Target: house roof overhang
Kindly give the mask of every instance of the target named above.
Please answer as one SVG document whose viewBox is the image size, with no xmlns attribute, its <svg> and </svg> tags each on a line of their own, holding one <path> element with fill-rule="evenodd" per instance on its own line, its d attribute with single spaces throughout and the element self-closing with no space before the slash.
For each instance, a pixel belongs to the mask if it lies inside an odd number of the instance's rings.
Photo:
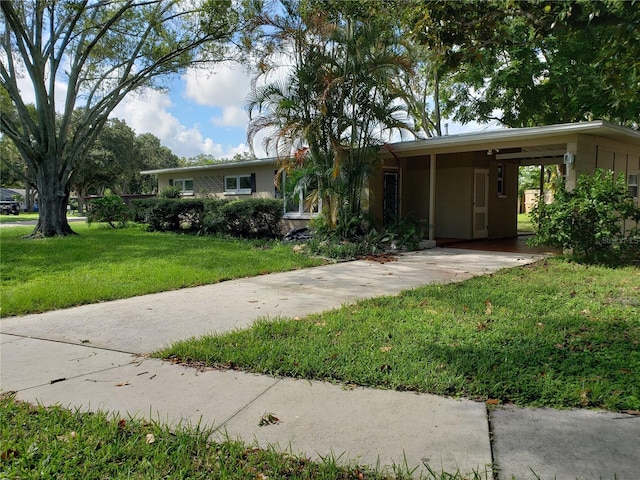
<svg viewBox="0 0 640 480">
<path fill-rule="evenodd" d="M 180 167 L 164 169 L 146 170 L 139 172 L 142 174 L 154 175 L 161 174 L 187 174 L 197 172 L 215 170 L 227 170 L 237 168 L 259 166 L 274 165 L 277 163 L 277 159 L 272 157 L 267 158 L 239 161 L 232 161 L 213 164 L 201 165 L 185 167 Z"/>
<path fill-rule="evenodd" d="M 552 145 L 556 146 L 580 135 L 589 135 L 602 137 L 640 147 L 640 131 L 612 124 L 601 120 L 596 121 L 521 128 L 510 128 L 437 137 L 421 140 L 405 141 L 389 144 L 383 153 L 383 157 L 399 156 L 403 157 L 422 156 L 431 154 L 456 153 L 490 149 L 516 148 L 534 145 Z M 186 174 L 198 172 L 277 164 L 277 158 L 271 157 L 251 160 L 185 167 L 141 171 L 140 173 L 152 175 L 163 174 Z M 540 159 L 545 150 L 529 155 Z M 546 151 L 556 157 L 560 150 Z"/>
<path fill-rule="evenodd" d="M 509 148 L 534 144 L 541 145 L 547 143 L 562 143 L 562 138 L 574 137 L 580 134 L 598 136 L 634 145 L 640 146 L 640 132 L 629 128 L 598 120 L 599 121 L 521 128 L 511 128 L 430 138 L 423 140 L 406 141 L 391 144 L 387 147 L 391 154 L 404 157 L 440 153 L 466 152 L 491 148 Z"/>
</svg>

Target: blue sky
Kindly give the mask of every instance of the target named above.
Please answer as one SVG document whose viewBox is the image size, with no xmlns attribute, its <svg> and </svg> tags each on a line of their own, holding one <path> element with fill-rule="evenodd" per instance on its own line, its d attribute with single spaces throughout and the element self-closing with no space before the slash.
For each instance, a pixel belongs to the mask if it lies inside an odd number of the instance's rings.
<svg viewBox="0 0 640 480">
<path fill-rule="evenodd" d="M 212 155 L 216 158 L 232 158 L 235 154 L 250 152 L 246 137 L 246 130 L 249 119 L 244 106 L 251 84 L 251 74 L 236 64 L 217 64 L 209 69 L 189 69 L 183 75 L 172 78 L 164 91 L 146 89 L 130 94 L 113 112 L 111 116 L 122 119 L 138 134 L 151 133 L 158 137 L 163 145 L 169 148 L 179 157 L 190 158 L 202 154 Z M 460 125 L 449 121 L 449 134 L 472 132 L 488 128 L 478 124 Z M 33 87 L 26 78 L 20 81 L 24 103 L 35 103 Z M 66 93 L 67 85 L 62 79 L 55 84 L 57 101 L 61 109 Z M 255 155 L 259 157 L 268 156 L 261 145 L 264 134 L 254 142 Z"/>
<path fill-rule="evenodd" d="M 216 64 L 211 70 L 190 70 L 170 80 L 165 91 L 145 90 L 129 95 L 113 112 L 111 116 L 124 120 L 137 134 L 152 133 L 167 147 L 180 157 L 189 158 L 202 154 L 212 155 L 216 158 L 231 158 L 237 153 L 249 152 L 246 135 L 249 118 L 244 108 L 245 100 L 251 88 L 251 75 L 240 66 L 232 64 Z M 449 134 L 479 131 L 487 127 L 476 124 L 460 125 L 449 121 Z M 32 87 L 26 78 L 22 83 L 22 93 L 26 103 L 35 103 Z M 63 102 L 66 92 L 66 85 L 63 80 L 56 82 L 56 102 Z M 268 156 L 262 147 L 263 136 L 257 138 L 254 145 L 256 157 Z"/>
<path fill-rule="evenodd" d="M 217 64 L 210 70 L 189 70 L 182 76 L 173 78 L 166 92 L 148 90 L 129 96 L 114 112 L 112 116 L 124 119 L 138 134 L 149 132 L 155 135 L 179 157 L 190 158 L 202 153 L 212 155 L 218 158 L 230 158 L 237 153 L 249 152 L 246 136 L 246 129 L 249 118 L 244 109 L 245 99 L 250 90 L 251 75 L 239 66 L 231 64 Z M 449 133 L 453 134 L 477 131 L 487 127 L 476 124 L 460 125 L 449 121 Z M 254 146 L 256 156 L 261 157 L 266 156 L 259 137 Z"/>
<path fill-rule="evenodd" d="M 246 139 L 246 128 L 248 117 L 244 109 L 244 102 L 250 88 L 250 75 L 240 67 L 229 64 L 216 66 L 214 71 L 198 70 L 189 70 L 183 75 L 172 80 L 167 92 L 148 90 L 132 94 L 119 105 L 112 116 L 124 119 L 138 134 L 149 132 L 155 135 L 179 157 L 193 157 L 201 153 L 210 154 L 218 158 L 231 157 L 235 154 L 250 151 Z M 257 144 L 257 156 L 265 154 Z"/>
</svg>

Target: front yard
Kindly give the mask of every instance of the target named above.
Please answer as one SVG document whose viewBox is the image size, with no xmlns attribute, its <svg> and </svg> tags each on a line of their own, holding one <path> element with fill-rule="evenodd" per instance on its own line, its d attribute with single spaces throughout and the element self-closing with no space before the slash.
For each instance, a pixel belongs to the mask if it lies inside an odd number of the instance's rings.
<svg viewBox="0 0 640 480">
<path fill-rule="evenodd" d="M 614 269 L 582 265 L 554 258 L 523 268 L 515 268 L 456 284 L 427 286 L 406 292 L 398 297 L 384 297 L 301 319 L 258 322 L 252 329 L 177 343 L 157 355 L 177 361 L 277 375 L 334 381 L 349 385 L 360 385 L 470 398 L 497 403 L 514 403 L 525 406 L 572 407 L 594 407 L 612 410 L 640 410 L 640 270 L 632 267 Z"/>
<path fill-rule="evenodd" d="M 13 227 L 0 229 L 1 255 L 0 289 L 2 296 L 1 316 L 21 315 L 116 299 L 213 283 L 230 279 L 320 265 L 322 261 L 293 253 L 291 247 L 277 243 L 243 241 L 202 236 L 148 233 L 140 225 L 118 230 L 97 226 L 89 227 L 74 222 L 72 228 L 80 235 L 73 237 L 26 240 L 21 237 L 30 233 L 33 227 Z"/>
<path fill-rule="evenodd" d="M 395 297 L 382 297 L 326 313 L 295 320 L 259 321 L 252 329 L 179 343 L 157 354 L 165 358 L 225 368 L 239 368 L 268 374 L 319 379 L 358 385 L 425 392 L 521 405 L 559 407 L 595 407 L 613 410 L 640 410 L 640 270 L 634 267 L 614 268 L 582 265 L 555 257 L 526 268 L 511 269 L 458 284 L 426 286 Z M 3 316 L 18 315 L 217 282 L 223 280 L 319 265 L 322 261 L 293 253 L 291 246 L 275 242 L 253 242 L 187 235 L 147 233 L 139 225 L 120 230 L 73 225 L 80 235 L 71 238 L 21 239 L 31 229 L 19 226 L 0 230 L 2 249 L 1 291 Z"/>
</svg>

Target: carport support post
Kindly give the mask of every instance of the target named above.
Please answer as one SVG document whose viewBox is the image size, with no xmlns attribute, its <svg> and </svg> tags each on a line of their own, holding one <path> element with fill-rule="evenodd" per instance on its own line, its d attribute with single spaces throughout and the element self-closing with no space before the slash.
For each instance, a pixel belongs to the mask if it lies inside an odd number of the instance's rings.
<svg viewBox="0 0 640 480">
<path fill-rule="evenodd" d="M 540 197 L 539 197 L 544 203 L 544 180 L 545 168 L 543 164 L 540 165 L 539 187 L 540 193 Z"/>
<path fill-rule="evenodd" d="M 429 173 L 430 171 L 429 202 L 429 240 L 435 240 L 435 197 L 436 175 L 436 154 L 431 152 L 430 157 L 430 166 Z"/>
</svg>

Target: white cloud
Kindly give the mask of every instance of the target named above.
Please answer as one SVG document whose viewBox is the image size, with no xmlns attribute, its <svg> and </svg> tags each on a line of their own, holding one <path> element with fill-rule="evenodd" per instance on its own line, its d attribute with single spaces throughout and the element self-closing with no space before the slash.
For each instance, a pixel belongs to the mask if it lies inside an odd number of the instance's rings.
<svg viewBox="0 0 640 480">
<path fill-rule="evenodd" d="M 142 92 L 128 96 L 114 111 L 112 116 L 123 119 L 137 134 L 146 133 L 151 133 L 160 139 L 162 144 L 171 149 L 177 156 L 190 158 L 202 153 L 213 155 L 218 158 L 231 157 L 236 153 L 248 152 L 248 147 L 242 143 L 238 145 L 223 145 L 203 136 L 198 124 L 188 127 L 184 125 L 173 115 L 168 111 L 173 105 L 168 96 L 160 92 L 152 90 L 147 90 Z"/>
<path fill-rule="evenodd" d="M 223 112 L 222 117 L 212 117 L 211 122 L 216 126 L 243 127 L 246 127 L 249 121 L 249 118 L 245 110 L 239 107 L 233 106 L 223 108 Z"/>
<path fill-rule="evenodd" d="M 213 72 L 200 69 L 191 69 L 182 76 L 185 83 L 185 97 L 196 102 L 197 104 L 221 109 L 223 115 L 210 118 L 211 122 L 217 126 L 245 127 L 249 119 L 244 109 L 244 104 L 251 87 L 251 76 L 245 69 L 233 64 L 217 64 Z"/>
</svg>

